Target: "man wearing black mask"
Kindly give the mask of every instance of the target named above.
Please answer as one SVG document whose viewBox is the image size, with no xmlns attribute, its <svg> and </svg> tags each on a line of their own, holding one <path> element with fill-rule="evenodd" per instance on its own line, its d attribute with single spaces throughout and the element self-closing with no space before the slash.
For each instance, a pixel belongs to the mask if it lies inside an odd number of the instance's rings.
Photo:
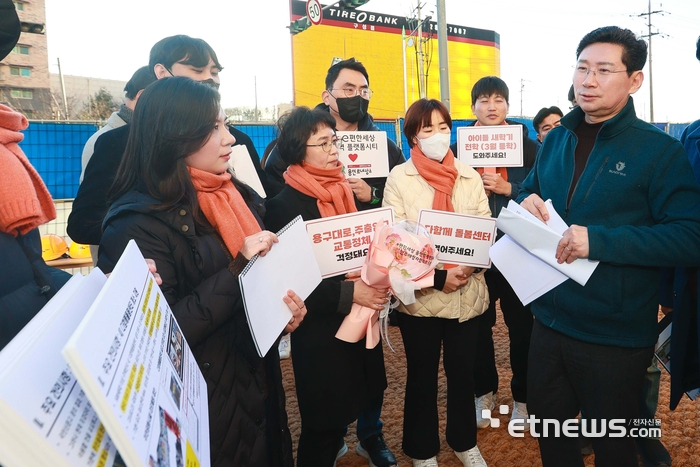
<svg viewBox="0 0 700 467">
<path fill-rule="evenodd" d="M 350 58 L 339 62 L 331 66 L 328 71 L 325 82 L 325 89 L 321 95 L 323 102 L 316 107 L 328 111 L 335 118 L 337 131 L 379 131 L 368 111 L 369 101 L 372 95 L 372 91 L 369 87 L 369 79 L 367 71 L 363 64 L 354 58 Z M 357 200 L 358 209 L 363 210 L 381 207 L 384 187 L 386 181 L 385 177 L 363 179 L 355 178 L 348 179 Z M 270 189 L 267 193 L 269 199 L 276 195 L 284 187 L 285 183 L 282 175 L 287 167 L 280 157 L 276 146 L 271 153 L 266 163 L 265 168 Z M 387 139 L 388 147 L 389 170 L 406 160 L 398 147 L 391 139 Z"/>
</svg>

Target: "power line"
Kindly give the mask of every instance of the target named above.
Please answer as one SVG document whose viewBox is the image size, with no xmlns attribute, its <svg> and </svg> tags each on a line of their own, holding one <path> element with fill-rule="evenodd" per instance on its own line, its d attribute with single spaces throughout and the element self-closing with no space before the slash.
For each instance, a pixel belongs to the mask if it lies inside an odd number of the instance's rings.
<svg viewBox="0 0 700 467">
<path fill-rule="evenodd" d="M 636 16 L 640 17 L 646 17 L 647 21 L 648 33 L 647 35 L 643 35 L 640 37 L 648 37 L 649 43 L 649 83 L 650 105 L 650 122 L 654 122 L 654 111 L 653 88 L 652 52 L 652 37 L 656 35 L 660 35 L 664 38 L 667 35 L 660 33 L 657 28 L 657 32 L 652 32 L 652 23 L 651 19 L 652 15 L 659 14 L 663 16 L 666 12 L 662 10 L 651 11 L 651 0 L 648 0 L 648 10 Z"/>
</svg>

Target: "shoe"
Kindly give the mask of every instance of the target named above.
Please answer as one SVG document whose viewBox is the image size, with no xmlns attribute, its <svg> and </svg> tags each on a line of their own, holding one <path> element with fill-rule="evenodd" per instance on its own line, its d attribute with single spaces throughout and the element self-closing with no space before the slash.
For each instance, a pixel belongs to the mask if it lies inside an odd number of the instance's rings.
<svg viewBox="0 0 700 467">
<path fill-rule="evenodd" d="M 460 452 L 454 451 L 456 456 L 457 456 L 465 467 L 488 467 L 480 452 L 477 446 L 474 447 L 466 451 Z"/>
<path fill-rule="evenodd" d="M 511 417 L 511 420 L 522 420 L 524 421 L 523 425 L 526 432 L 530 432 L 529 431 L 530 426 L 528 420 L 528 414 L 527 407 L 526 403 L 514 401 L 513 409 Z"/>
<path fill-rule="evenodd" d="M 344 456 L 348 451 L 348 449 L 347 445 L 343 439 L 343 443 L 342 445 L 338 451 L 336 457 L 333 467 L 336 467 L 337 460 Z"/>
<path fill-rule="evenodd" d="M 590 439 L 582 436 L 579 436 L 579 445 L 582 457 L 583 456 L 587 456 L 593 453 L 593 448 L 592 443 Z"/>
<path fill-rule="evenodd" d="M 492 414 L 495 407 L 495 398 L 493 392 L 491 392 L 475 398 L 476 416 L 476 422 L 477 428 L 487 428 L 490 424 L 490 418 L 484 418 L 483 415 L 482 410 L 489 410 Z"/>
<path fill-rule="evenodd" d="M 671 467 L 671 458 L 668 451 L 659 439 L 651 438 L 636 438 L 635 441 L 638 455 L 640 456 L 644 467 Z"/>
<path fill-rule="evenodd" d="M 435 456 L 428 459 L 423 460 L 417 459 L 413 459 L 413 467 L 438 467 L 438 465 L 436 457 Z"/>
<path fill-rule="evenodd" d="M 291 352 L 291 347 L 290 334 L 281 337 L 278 348 L 280 359 L 286 359 L 290 358 Z"/>
<path fill-rule="evenodd" d="M 356 452 L 358 455 L 367 459 L 370 467 L 393 467 L 398 465 L 394 455 L 384 441 L 383 434 L 381 434 L 372 435 L 364 440 L 359 442 L 356 448 Z"/>
</svg>

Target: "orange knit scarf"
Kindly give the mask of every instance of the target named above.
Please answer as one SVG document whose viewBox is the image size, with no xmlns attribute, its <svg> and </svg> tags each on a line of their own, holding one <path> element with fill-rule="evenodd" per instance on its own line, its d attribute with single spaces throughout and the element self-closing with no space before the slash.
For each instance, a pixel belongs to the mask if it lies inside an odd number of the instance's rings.
<svg viewBox="0 0 700 467">
<path fill-rule="evenodd" d="M 236 258 L 242 246 L 246 237 L 257 233 L 262 230 L 258 222 L 231 180 L 231 174 L 227 172 L 217 175 L 194 168 L 188 167 L 192 182 L 197 192 L 197 198 L 201 209 L 205 216 L 222 238 L 231 255 Z"/>
<path fill-rule="evenodd" d="M 25 136 L 19 131 L 28 128 L 28 122 L 25 116 L 3 105 L 0 105 L 0 166 L 3 173 L 0 185 L 0 231 L 16 236 L 20 234 L 24 235 L 38 226 L 56 218 L 56 213 L 52 198 L 41 178 L 18 145 Z"/>
<path fill-rule="evenodd" d="M 343 166 L 339 164 L 338 167 L 330 169 L 322 168 L 309 164 L 302 163 L 303 165 L 294 164 L 289 166 L 284 174 L 284 178 L 287 184 L 302 193 L 316 198 L 319 211 L 322 217 L 327 217 L 335 215 L 357 212 L 352 190 L 342 171 Z"/>
<path fill-rule="evenodd" d="M 452 194 L 458 174 L 458 172 L 454 162 L 455 158 L 453 153 L 450 149 L 441 163 L 430 159 L 425 156 L 416 144 L 410 151 L 411 156 L 411 160 L 417 169 L 419 174 L 435 189 L 435 193 L 433 201 L 432 209 L 450 212 L 454 212 L 454 208 L 452 202 Z"/>
</svg>

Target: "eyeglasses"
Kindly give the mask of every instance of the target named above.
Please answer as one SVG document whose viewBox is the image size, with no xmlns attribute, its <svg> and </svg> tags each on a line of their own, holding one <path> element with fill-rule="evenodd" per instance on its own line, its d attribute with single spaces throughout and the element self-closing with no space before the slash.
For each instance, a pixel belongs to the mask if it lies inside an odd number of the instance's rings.
<svg viewBox="0 0 700 467">
<path fill-rule="evenodd" d="M 358 94 L 365 99 L 369 100 L 373 96 L 373 91 L 369 88 L 360 88 L 359 91 L 356 87 L 349 87 L 338 88 L 334 88 L 328 89 L 329 92 L 334 90 L 338 91 L 342 91 L 345 97 L 349 98 L 357 96 Z"/>
<path fill-rule="evenodd" d="M 591 72 L 598 78 L 605 78 L 611 76 L 612 74 L 626 72 L 629 70 L 611 70 L 606 68 L 594 69 L 584 66 L 576 66 L 576 73 L 581 76 L 587 77 Z"/>
<path fill-rule="evenodd" d="M 321 147 L 321 148 L 324 152 L 328 153 L 331 151 L 331 147 L 333 146 L 337 148 L 339 139 L 336 137 L 332 139 L 333 140 L 322 142 L 324 143 L 316 144 L 308 144 L 305 146 L 310 147 Z"/>
</svg>

